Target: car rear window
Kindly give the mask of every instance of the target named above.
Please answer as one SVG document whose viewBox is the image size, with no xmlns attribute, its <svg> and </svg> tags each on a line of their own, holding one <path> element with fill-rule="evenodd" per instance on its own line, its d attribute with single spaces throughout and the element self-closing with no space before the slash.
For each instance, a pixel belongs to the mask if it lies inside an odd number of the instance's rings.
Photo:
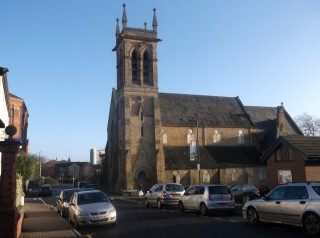
<svg viewBox="0 0 320 238">
<path fill-rule="evenodd" d="M 182 185 L 174 184 L 170 184 L 166 185 L 166 191 L 177 192 L 182 192 L 184 189 Z"/>
<path fill-rule="evenodd" d="M 227 186 L 210 186 L 209 189 L 209 193 L 212 194 L 229 194 L 229 190 Z"/>
<path fill-rule="evenodd" d="M 313 190 L 320 196 L 320 186 L 312 186 Z"/>
</svg>

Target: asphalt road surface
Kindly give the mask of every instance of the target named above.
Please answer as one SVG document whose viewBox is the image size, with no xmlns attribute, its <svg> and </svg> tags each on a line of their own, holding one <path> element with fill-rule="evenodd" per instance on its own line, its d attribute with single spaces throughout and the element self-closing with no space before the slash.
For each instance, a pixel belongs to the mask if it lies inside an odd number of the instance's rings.
<svg viewBox="0 0 320 238">
<path fill-rule="evenodd" d="M 312 237 L 299 228 L 289 226 L 269 224 L 261 224 L 257 226 L 251 226 L 241 217 L 240 206 L 234 215 L 230 215 L 223 213 L 211 214 L 207 216 L 202 216 L 195 212 L 190 212 L 182 213 L 176 208 L 165 208 L 160 210 L 155 207 L 146 208 L 143 204 L 135 201 L 127 201 L 115 199 L 112 202 L 116 208 L 117 212 L 117 221 L 116 225 L 110 225 L 83 227 L 78 231 L 86 238 L 104 238 L 106 237 L 119 238 L 193 238 L 212 237 L 217 238 L 221 237 L 226 238 L 230 237 L 263 238 L 288 237 L 293 238 Z M 56 197 L 42 198 L 47 203 L 55 205 Z"/>
<path fill-rule="evenodd" d="M 201 216 L 197 213 L 192 212 L 182 213 L 177 208 L 169 208 L 160 210 L 154 207 L 145 208 L 143 204 L 139 204 L 125 201 L 114 200 L 114 204 L 117 210 L 118 218 L 117 226 L 104 226 L 83 228 L 79 231 L 83 236 L 96 238 L 101 237 L 129 238 L 141 237 L 145 238 L 149 237 L 156 238 L 176 238 L 180 237 L 187 238 L 210 237 L 220 238 L 231 237 L 244 237 L 248 238 L 273 237 L 311 237 L 304 233 L 301 229 L 284 226 L 262 225 L 255 227 L 250 226 L 241 216 L 236 214 L 232 216 L 223 213 L 217 214 L 211 214 L 208 216 Z"/>
</svg>

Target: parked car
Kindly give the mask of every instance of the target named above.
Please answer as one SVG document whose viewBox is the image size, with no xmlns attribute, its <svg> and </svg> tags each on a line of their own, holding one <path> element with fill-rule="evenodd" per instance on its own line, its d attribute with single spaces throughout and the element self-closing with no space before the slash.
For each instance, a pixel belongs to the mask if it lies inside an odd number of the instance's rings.
<svg viewBox="0 0 320 238">
<path fill-rule="evenodd" d="M 203 215 L 207 215 L 208 212 L 212 212 L 221 211 L 226 212 L 233 213 L 235 209 L 235 203 L 232 195 L 228 187 L 224 185 L 218 185 L 210 184 L 208 185 L 196 185 L 190 186 L 186 191 L 181 197 L 179 201 L 179 207 L 180 211 L 184 212 L 186 210 L 192 210 L 199 211 Z"/>
<path fill-rule="evenodd" d="M 86 181 L 78 181 L 76 187 L 79 188 L 86 188 L 84 187 L 88 186 L 88 182 Z"/>
<path fill-rule="evenodd" d="M 74 192 L 70 200 L 69 207 L 69 213 L 68 218 L 69 222 L 74 224 L 75 229 L 79 229 L 80 227 L 85 225 L 102 224 L 114 224 L 117 219 L 117 215 L 116 210 L 110 200 L 105 193 L 99 190 L 86 190 Z"/>
<path fill-rule="evenodd" d="M 242 216 L 247 219 L 250 224 L 255 225 L 261 222 L 281 223 L 291 225 L 302 227 L 309 233 L 314 235 L 320 233 L 320 183 L 310 182 L 304 183 L 290 183 L 278 186 L 262 198 L 260 199 L 249 201 L 245 203 L 242 209 Z"/>
<path fill-rule="evenodd" d="M 184 188 L 181 184 L 175 183 L 159 183 L 161 184 L 156 184 L 152 186 L 145 196 L 145 206 L 147 207 L 150 205 L 155 205 L 160 209 L 164 206 L 178 206 L 179 200 L 181 195 L 185 192 Z"/>
<path fill-rule="evenodd" d="M 261 197 L 259 193 L 259 191 L 253 184 L 249 184 L 245 183 L 243 184 L 234 184 L 229 186 L 231 192 L 236 202 L 240 202 L 244 204 L 246 202 L 250 200 L 257 199 Z"/>
<path fill-rule="evenodd" d="M 68 216 L 68 212 L 69 204 L 71 198 L 74 192 L 79 191 L 81 190 L 78 188 L 72 188 L 70 189 L 65 189 L 61 191 L 60 192 L 56 204 L 57 202 L 57 211 L 62 217 L 66 217 Z"/>
<path fill-rule="evenodd" d="M 39 196 L 52 196 L 52 189 L 50 184 L 44 184 L 40 187 L 39 192 Z"/>
</svg>

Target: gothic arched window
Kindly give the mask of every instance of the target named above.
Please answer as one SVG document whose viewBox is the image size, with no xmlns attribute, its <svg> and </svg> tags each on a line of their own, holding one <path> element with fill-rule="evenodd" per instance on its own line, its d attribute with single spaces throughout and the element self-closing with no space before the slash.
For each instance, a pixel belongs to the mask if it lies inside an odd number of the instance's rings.
<svg viewBox="0 0 320 238">
<path fill-rule="evenodd" d="M 144 52 L 143 59 L 143 80 L 144 84 L 152 84 L 151 78 L 150 75 L 150 61 L 149 57 L 150 59 L 148 52 Z"/>
<path fill-rule="evenodd" d="M 131 60 L 132 64 L 132 81 L 133 83 L 137 83 L 139 82 L 138 75 L 138 60 L 136 51 L 133 51 Z"/>
</svg>

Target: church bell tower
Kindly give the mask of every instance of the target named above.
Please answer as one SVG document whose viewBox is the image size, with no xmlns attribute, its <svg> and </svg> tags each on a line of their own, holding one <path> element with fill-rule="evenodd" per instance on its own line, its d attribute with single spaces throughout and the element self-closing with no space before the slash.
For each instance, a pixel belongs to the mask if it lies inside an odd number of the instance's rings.
<svg viewBox="0 0 320 238">
<path fill-rule="evenodd" d="M 157 24 L 156 9 L 153 9 L 153 13 L 152 30 L 147 29 L 147 23 L 144 23 L 144 28 L 132 28 L 127 26 L 128 22 L 125 3 L 123 4 L 122 25 L 122 29 L 120 32 L 119 19 L 117 19 L 116 26 L 116 44 L 113 50 L 116 54 L 117 82 L 117 88 L 114 92 L 114 111 L 113 115 L 114 127 L 114 138 L 108 138 L 108 140 L 117 140 L 112 144 L 116 145 L 113 152 L 114 169 L 112 179 L 116 186 L 115 190 L 126 189 L 136 189 L 140 183 L 145 188 L 147 188 L 156 182 L 163 180 L 164 176 L 164 163 L 161 154 L 159 137 L 160 133 L 160 110 L 158 96 L 158 70 L 157 45 L 160 40 L 157 36 Z"/>
</svg>

